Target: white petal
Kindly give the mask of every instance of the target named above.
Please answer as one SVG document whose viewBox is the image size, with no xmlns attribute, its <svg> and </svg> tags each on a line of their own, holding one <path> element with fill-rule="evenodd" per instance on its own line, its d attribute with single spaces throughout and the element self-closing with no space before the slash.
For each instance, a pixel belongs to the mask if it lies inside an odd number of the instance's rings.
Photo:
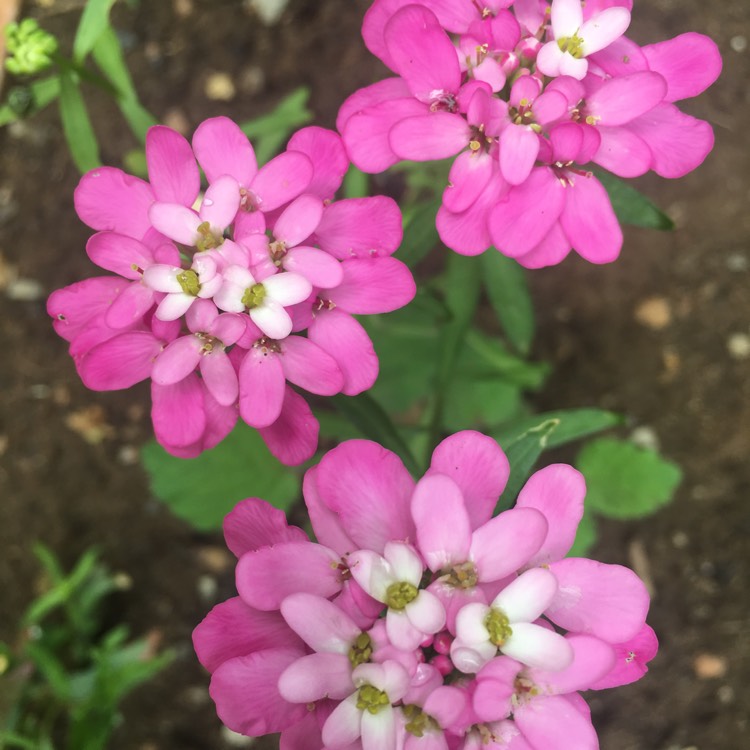
<svg viewBox="0 0 750 750">
<path fill-rule="evenodd" d="M 495 597 L 491 606 L 500 609 L 508 618 L 511 624 L 518 622 L 531 622 L 537 619 L 551 603 L 558 589 L 557 580 L 549 570 L 542 568 L 532 568 L 514 580 Z"/>
<path fill-rule="evenodd" d="M 583 19 L 582 5 L 580 0 L 553 0 L 551 8 L 551 22 L 554 33 L 556 39 L 572 36 L 576 33 L 581 26 Z"/>
<path fill-rule="evenodd" d="M 190 307 L 196 299 L 194 296 L 182 292 L 174 294 L 168 294 L 159 305 L 155 313 L 156 318 L 163 321 L 169 321 L 176 320 L 182 316 Z"/>
<path fill-rule="evenodd" d="M 292 332 L 293 324 L 291 317 L 277 301 L 267 299 L 261 305 L 249 311 L 249 314 L 252 320 L 265 335 L 274 340 L 280 340 L 285 338 Z"/>
<path fill-rule="evenodd" d="M 433 634 L 439 632 L 445 626 L 446 618 L 445 610 L 438 597 L 433 594 L 429 591 L 424 590 L 420 591 L 416 599 L 406 606 L 405 612 L 412 625 L 425 634 Z"/>
<path fill-rule="evenodd" d="M 234 284 L 225 280 L 221 287 L 213 296 L 213 300 L 217 307 L 222 310 L 227 312 L 240 313 L 246 311 L 242 299 L 245 291 L 245 287 Z"/>
<path fill-rule="evenodd" d="M 366 711 L 362 713 L 361 728 L 362 750 L 397 750 L 397 741 L 395 713 L 390 705 L 373 714 Z"/>
<path fill-rule="evenodd" d="M 401 650 L 406 651 L 411 651 L 419 647 L 419 646 L 425 638 L 425 633 L 413 625 L 404 611 L 400 611 L 389 609 L 386 615 L 386 630 L 388 638 L 392 645 Z"/>
<path fill-rule="evenodd" d="M 393 574 L 398 581 L 408 582 L 418 587 L 424 570 L 421 559 L 413 547 L 401 542 L 389 542 L 385 545 L 384 552 L 384 557 L 390 564 L 393 570 Z"/>
<path fill-rule="evenodd" d="M 267 278 L 263 282 L 267 293 L 270 298 L 284 307 L 302 302 L 309 296 L 312 290 L 312 285 L 307 279 L 299 274 L 288 272 L 283 272 Z"/>
<path fill-rule="evenodd" d="M 474 602 L 463 606 L 456 616 L 456 637 L 466 644 L 479 644 L 489 641 L 489 632 L 485 626 L 484 622 L 490 611 L 488 606 L 480 602 Z"/>
<path fill-rule="evenodd" d="M 362 713 L 356 706 L 358 697 L 356 693 L 340 703 L 333 711 L 326 721 L 322 729 L 322 739 L 325 746 L 333 750 L 340 748 L 345 748 L 353 743 L 360 737 Z"/>
<path fill-rule="evenodd" d="M 565 638 L 552 630 L 530 623 L 517 623 L 512 625 L 512 634 L 505 642 L 500 650 L 508 656 L 531 667 L 552 671 L 559 671 L 568 667 L 572 662 L 574 654 L 571 646 Z"/>
<path fill-rule="evenodd" d="M 625 7 L 610 7 L 597 14 L 582 25 L 578 35 L 584 40 L 581 52 L 586 56 L 593 54 L 605 48 L 622 36 L 629 26 L 631 18 L 630 12 Z"/>
<path fill-rule="evenodd" d="M 382 557 L 376 553 L 369 550 L 361 550 L 348 556 L 349 567 L 352 575 L 361 588 L 372 597 L 381 602 L 386 602 L 387 590 L 390 585 L 397 582 L 390 564 Z"/>
<path fill-rule="evenodd" d="M 494 645 L 487 641 L 482 644 L 476 644 L 469 646 L 465 644 L 460 640 L 456 638 L 451 646 L 450 658 L 456 668 L 460 671 L 467 674 L 472 674 L 477 672 L 487 663 L 496 656 L 497 650 Z"/>
<path fill-rule="evenodd" d="M 177 274 L 182 273 L 183 269 L 178 267 L 161 264 L 156 264 L 151 266 L 144 271 L 143 278 L 144 284 L 155 291 L 167 293 L 181 293 L 183 290 L 177 279 Z"/>
</svg>

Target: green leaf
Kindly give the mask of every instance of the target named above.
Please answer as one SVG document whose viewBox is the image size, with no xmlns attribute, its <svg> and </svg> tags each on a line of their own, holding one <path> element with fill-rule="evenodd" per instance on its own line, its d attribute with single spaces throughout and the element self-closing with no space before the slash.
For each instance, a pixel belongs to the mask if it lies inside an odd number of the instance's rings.
<svg viewBox="0 0 750 750">
<path fill-rule="evenodd" d="M 0 106 L 0 127 L 16 121 L 24 117 L 29 117 L 47 106 L 59 96 L 60 90 L 60 79 L 57 74 L 46 78 L 34 81 L 25 87 L 26 92 L 25 97 L 29 99 L 22 113 L 17 112 L 14 108 L 7 103 Z"/>
<path fill-rule="evenodd" d="M 76 33 L 73 45 L 73 57 L 76 62 L 82 63 L 94 46 L 108 24 L 110 10 L 115 0 L 87 0 Z"/>
<path fill-rule="evenodd" d="M 113 28 L 107 23 L 93 48 L 93 57 L 102 72 L 118 91 L 117 102 L 120 109 L 131 129 L 141 143 L 145 142 L 146 131 L 158 122 L 140 103 L 131 77 L 127 67 L 119 40 Z"/>
<path fill-rule="evenodd" d="M 240 123 L 240 129 L 253 141 L 253 145 L 259 164 L 268 161 L 280 151 L 282 146 L 292 132 L 313 119 L 313 113 L 306 107 L 311 91 L 306 87 L 300 87 L 282 100 L 276 108 L 269 113 L 256 119 Z"/>
<path fill-rule="evenodd" d="M 351 164 L 344 179 L 343 186 L 344 194 L 346 198 L 357 198 L 369 196 L 369 176 Z"/>
<path fill-rule="evenodd" d="M 503 493 L 496 507 L 496 513 L 513 506 L 518 494 L 530 475 L 537 460 L 548 445 L 550 437 L 559 425 L 558 420 L 550 419 L 541 422 L 528 430 L 505 448 L 505 452 L 511 467 L 510 477 Z"/>
<path fill-rule="evenodd" d="M 436 214 L 442 202 L 439 198 L 426 203 L 422 204 L 410 210 L 404 210 L 405 229 L 401 246 L 397 252 L 397 258 L 413 269 L 440 241 L 436 226 Z"/>
<path fill-rule="evenodd" d="M 524 270 L 516 261 L 491 248 L 480 256 L 483 274 L 483 283 L 491 304 L 511 344 L 522 354 L 528 354 L 533 340 L 535 324 L 533 307 Z"/>
<path fill-rule="evenodd" d="M 257 496 L 282 509 L 288 509 L 299 495 L 299 477 L 295 472 L 277 461 L 271 454 L 262 439 L 256 431 L 240 423 L 230 435 L 216 447 L 193 459 L 185 460 L 170 455 L 154 441 L 144 447 L 142 454 L 143 463 L 150 476 L 151 487 L 155 495 L 169 506 L 175 514 L 199 530 L 213 530 L 221 528 L 223 517 L 241 500 L 250 496 Z"/>
<path fill-rule="evenodd" d="M 601 438 L 587 444 L 578 455 L 576 465 L 586 478 L 587 488 L 586 502 L 588 507 L 610 518 L 623 519 L 639 518 L 651 514 L 671 501 L 682 476 L 680 468 L 675 464 L 662 458 L 656 453 L 641 448 L 631 443 L 613 438 Z"/>
<path fill-rule="evenodd" d="M 585 557 L 596 541 L 598 536 L 596 523 L 592 513 L 585 511 L 580 523 L 578 527 L 574 543 L 567 556 L 570 557 Z"/>
<path fill-rule="evenodd" d="M 492 432 L 493 437 L 503 446 L 509 445 L 516 440 L 524 433 L 542 421 L 557 420 L 559 425 L 550 436 L 547 444 L 547 448 L 555 448 L 574 441 L 623 424 L 624 416 L 615 413 L 594 408 L 583 408 L 581 409 L 561 410 L 546 412 L 521 418 L 500 426 Z"/>
<path fill-rule="evenodd" d="M 70 68 L 63 68 L 60 74 L 60 82 L 61 86 L 59 103 L 64 134 L 76 166 L 82 174 L 101 165 L 97 140 L 91 124 L 75 73 Z"/>
<path fill-rule="evenodd" d="M 473 373 L 475 377 L 500 377 L 505 381 L 526 389 L 535 390 L 543 385 L 549 371 L 549 366 L 545 363 L 529 362 L 511 353 L 500 340 L 474 329 L 467 331 L 460 366 L 463 372 Z"/>
<path fill-rule="evenodd" d="M 608 193 L 615 212 L 619 220 L 623 223 L 646 228 L 661 230 L 674 230 L 673 220 L 651 202 L 647 197 L 631 186 L 618 178 L 608 173 L 597 172 L 596 177 L 601 181 Z"/>
<path fill-rule="evenodd" d="M 444 412 L 443 425 L 446 430 L 453 431 L 478 427 L 487 428 L 515 416 L 521 407 L 521 393 L 518 387 L 502 380 L 500 376 L 484 379 L 471 378 L 459 375 L 451 385 Z"/>
<path fill-rule="evenodd" d="M 406 443 L 387 414 L 375 400 L 367 394 L 361 394 L 355 397 L 335 396 L 332 400 L 336 408 L 350 420 L 362 433 L 366 437 L 379 443 L 399 456 L 408 470 L 416 476 L 422 473 L 418 464 Z"/>
</svg>

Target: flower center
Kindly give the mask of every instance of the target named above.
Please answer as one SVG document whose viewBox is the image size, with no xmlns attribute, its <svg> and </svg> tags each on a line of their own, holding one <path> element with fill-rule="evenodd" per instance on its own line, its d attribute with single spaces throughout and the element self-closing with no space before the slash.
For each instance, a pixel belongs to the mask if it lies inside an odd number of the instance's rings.
<svg viewBox="0 0 750 750">
<path fill-rule="evenodd" d="M 576 35 L 568 37 L 561 37 L 560 39 L 556 40 L 559 48 L 564 53 L 566 52 L 575 58 L 579 59 L 583 57 L 583 52 L 582 48 L 584 43 L 584 39 Z"/>
<path fill-rule="evenodd" d="M 490 641 L 499 648 L 503 646 L 507 640 L 512 635 L 512 631 L 508 617 L 500 609 L 492 608 L 485 619 L 484 624 L 489 633 Z"/>
<path fill-rule="evenodd" d="M 367 711 L 371 714 L 377 714 L 385 707 L 390 705 L 390 699 L 386 693 L 368 684 L 363 686 L 359 689 L 356 707 L 361 710 Z"/>
<path fill-rule="evenodd" d="M 194 296 L 198 296 L 201 287 L 198 275 L 195 271 L 189 269 L 177 274 L 177 280 L 184 293 Z"/>
<path fill-rule="evenodd" d="M 202 343 L 201 350 L 201 354 L 206 355 L 211 354 L 215 349 L 219 348 L 223 349 L 224 347 L 223 343 L 215 337 L 209 334 L 202 332 L 200 332 L 193 335 Z"/>
<path fill-rule="evenodd" d="M 408 721 L 404 727 L 408 732 L 417 737 L 423 737 L 425 732 L 429 730 L 438 730 L 439 726 L 436 721 L 422 710 L 419 706 L 412 704 L 407 704 L 402 707 L 403 714 Z"/>
<path fill-rule="evenodd" d="M 222 245 L 224 241 L 223 236 L 215 234 L 211 230 L 209 221 L 205 221 L 198 226 L 197 230 L 199 237 L 195 244 L 197 249 L 200 251 L 205 251 L 216 248 Z"/>
<path fill-rule="evenodd" d="M 434 112 L 439 111 L 456 112 L 458 105 L 455 97 L 452 93 L 441 90 L 434 90 L 429 94 L 430 106 L 430 111 Z"/>
<path fill-rule="evenodd" d="M 472 588 L 476 586 L 478 582 L 477 572 L 473 562 L 466 562 L 453 566 L 447 573 L 447 577 L 445 581 L 447 584 L 457 588 L 466 589 Z"/>
<path fill-rule="evenodd" d="M 279 241 L 270 242 L 269 249 L 271 259 L 276 266 L 281 266 L 282 260 L 287 253 L 287 248 L 284 242 Z"/>
<path fill-rule="evenodd" d="M 262 283 L 257 283 L 246 289 L 241 301 L 244 306 L 249 309 L 253 309 L 259 307 L 263 302 L 267 294 L 265 287 Z"/>
<path fill-rule="evenodd" d="M 369 634 L 362 632 L 357 638 L 349 650 L 348 655 L 349 660 L 353 669 L 364 663 L 369 662 L 373 652 L 371 640 Z"/>
<path fill-rule="evenodd" d="M 471 139 L 469 143 L 469 148 L 472 152 L 476 153 L 480 151 L 488 152 L 494 140 L 492 137 L 486 135 L 484 131 L 484 124 L 482 124 L 477 127 L 473 127 L 472 130 Z"/>
<path fill-rule="evenodd" d="M 418 591 L 417 587 L 410 583 L 406 582 L 400 582 L 389 585 L 386 594 L 386 604 L 391 609 L 399 611 L 403 609 L 418 596 Z"/>
</svg>

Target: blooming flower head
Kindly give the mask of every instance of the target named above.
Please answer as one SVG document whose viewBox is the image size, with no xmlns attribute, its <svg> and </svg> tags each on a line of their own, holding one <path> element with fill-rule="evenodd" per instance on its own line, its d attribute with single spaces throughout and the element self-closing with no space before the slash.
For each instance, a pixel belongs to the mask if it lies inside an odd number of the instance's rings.
<svg viewBox="0 0 750 750">
<path fill-rule="evenodd" d="M 492 516 L 509 474 L 508 460 L 493 440 L 476 432 L 461 432 L 446 439 L 436 448 L 427 474 L 415 482 L 396 455 L 369 441 L 348 441 L 328 453 L 305 475 L 304 496 L 317 542 L 310 542 L 301 530 L 287 525 L 284 514 L 258 499 L 246 499 L 225 519 L 225 537 L 238 559 L 236 575 L 239 597 L 217 605 L 194 631 L 194 644 L 201 662 L 212 672 L 211 692 L 222 720 L 233 730 L 252 736 L 281 731 L 281 747 L 380 750 L 427 747 L 470 750 L 516 742 L 518 747 L 542 750 L 559 746 L 554 737 L 575 738 L 576 747 L 595 749 L 597 737 L 578 691 L 623 685 L 642 675 L 657 643 L 645 621 L 649 597 L 642 582 L 628 568 L 565 557 L 572 544 L 583 510 L 585 487 L 582 476 L 570 466 L 554 465 L 533 474 L 521 492 L 515 508 Z"/>
<path fill-rule="evenodd" d="M 290 465 L 309 459 L 317 445 L 318 425 L 305 401 L 290 385 L 318 395 L 357 394 L 369 388 L 377 377 L 378 363 L 369 338 L 353 315 L 395 311 L 411 300 L 416 290 L 410 271 L 392 256 L 402 239 L 400 210 L 391 199 L 380 197 L 333 201 L 349 163 L 339 136 L 322 128 L 308 128 L 295 134 L 286 151 L 259 168 L 250 142 L 233 121 L 220 117 L 201 123 L 191 144 L 175 131 L 159 125 L 148 132 L 146 144 L 149 183 L 106 166 L 84 175 L 75 193 L 76 208 L 82 220 L 97 232 L 86 247 L 92 261 L 118 276 L 92 279 L 55 292 L 47 303 L 57 331 L 67 340 L 82 380 L 93 390 L 118 390 L 150 378 L 152 383 L 152 416 L 156 438 L 172 454 L 190 458 L 215 445 L 232 430 L 238 416 L 260 431 L 273 454 Z M 202 194 L 199 165 L 209 184 Z"/>
<path fill-rule="evenodd" d="M 665 177 L 680 177 L 698 166 L 710 151 L 714 141 L 710 125 L 680 112 L 672 102 L 700 93 L 716 79 L 722 67 L 717 47 L 708 37 L 692 33 L 641 48 L 624 36 L 631 19 L 631 0 L 524 0 L 515 2 L 462 0 L 375 0 L 364 18 L 364 43 L 395 75 L 351 94 L 340 109 L 337 122 L 351 160 L 363 171 L 378 173 L 401 160 L 424 161 L 455 158 L 436 223 L 442 242 L 460 254 L 476 255 L 493 246 L 529 268 L 558 264 L 573 250 L 593 263 L 611 262 L 619 255 L 623 237 L 607 195 L 597 181 L 577 182 L 570 175 L 590 174 L 592 163 L 623 177 L 635 177 L 651 170 Z M 508 201 L 518 208 L 518 226 L 533 226 L 540 216 L 557 212 L 542 199 L 535 201 L 541 165 L 566 170 L 562 184 L 578 185 L 576 196 L 567 203 L 577 220 L 595 216 L 577 234 L 559 225 L 520 250 L 502 241 L 505 222 L 496 218 Z M 555 130 L 568 125 L 588 126 L 586 145 L 568 158 L 556 153 Z M 521 209 L 516 199 L 524 190 L 530 198 Z"/>
</svg>

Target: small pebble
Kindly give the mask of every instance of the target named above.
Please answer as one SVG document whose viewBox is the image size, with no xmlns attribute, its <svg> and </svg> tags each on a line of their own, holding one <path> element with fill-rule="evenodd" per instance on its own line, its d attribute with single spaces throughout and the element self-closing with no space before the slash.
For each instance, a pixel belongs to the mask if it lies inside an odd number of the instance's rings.
<svg viewBox="0 0 750 750">
<path fill-rule="evenodd" d="M 722 677 L 727 673 L 727 660 L 723 657 L 713 654 L 705 653 L 699 655 L 694 659 L 693 668 L 696 675 L 699 679 L 714 679 Z"/>
<path fill-rule="evenodd" d="M 224 743 L 230 747 L 245 748 L 252 746 L 254 742 L 254 738 L 238 734 L 229 729 L 225 726 L 223 726 L 220 731 L 221 738 Z"/>
<path fill-rule="evenodd" d="M 668 300 L 663 297 L 653 297 L 645 300 L 639 304 L 635 311 L 635 319 L 643 325 L 653 330 L 661 330 L 667 327 L 672 321 L 672 314 L 671 307 Z"/>
<path fill-rule="evenodd" d="M 725 704 L 729 704 L 733 702 L 735 697 L 734 691 L 732 687 L 728 685 L 724 685 L 718 689 L 717 693 L 717 697 L 720 703 Z"/>
<path fill-rule="evenodd" d="M 740 253 L 734 253 L 726 257 L 726 269 L 736 273 L 747 271 L 750 264 L 747 257 Z"/>
<path fill-rule="evenodd" d="M 689 543 L 689 537 L 684 531 L 678 531 L 673 534 L 672 538 L 672 542 L 674 546 L 678 549 L 683 549 L 687 547 Z"/>
<path fill-rule="evenodd" d="M 248 6 L 255 11 L 259 16 L 264 24 L 269 25 L 273 25 L 279 21 L 287 5 L 289 0 L 249 0 Z"/>
<path fill-rule="evenodd" d="M 229 101 L 235 97 L 236 91 L 235 85 L 229 74 L 222 72 L 216 72 L 209 75 L 206 81 L 204 89 L 205 94 L 210 100 L 217 101 Z"/>
<path fill-rule="evenodd" d="M 215 578 L 209 575 L 200 575 L 197 580 L 197 588 L 198 594 L 202 601 L 209 603 L 215 601 L 218 591 L 218 584 Z"/>
<path fill-rule="evenodd" d="M 216 546 L 207 546 L 199 549 L 197 554 L 202 565 L 211 572 L 216 574 L 221 573 L 227 570 L 235 564 L 236 560 L 225 548 Z"/>
<path fill-rule="evenodd" d="M 36 400 L 44 400 L 50 397 L 52 390 L 48 384 L 36 384 L 29 386 L 28 391 L 29 397 Z"/>
<path fill-rule="evenodd" d="M 176 15 L 181 18 L 186 18 L 193 14 L 194 8 L 192 0 L 173 0 L 173 8 Z"/>
<path fill-rule="evenodd" d="M 132 466 L 137 464 L 139 460 L 139 452 L 133 445 L 124 445 L 118 450 L 117 459 L 120 464 L 124 466 Z"/>
<path fill-rule="evenodd" d="M 172 108 L 167 111 L 164 116 L 164 124 L 182 134 L 183 135 L 187 135 L 191 129 L 189 121 L 183 111 L 177 108 Z"/>
<path fill-rule="evenodd" d="M 735 35 L 730 40 L 730 46 L 732 50 L 738 53 L 744 52 L 747 48 L 748 41 L 746 37 L 742 35 Z"/>
<path fill-rule="evenodd" d="M 35 302 L 41 300 L 45 295 L 44 289 L 40 282 L 30 279 L 18 278 L 20 279 L 12 280 L 6 285 L 6 295 L 12 300 L 26 302 Z"/>
<path fill-rule="evenodd" d="M 735 333 L 730 335 L 729 339 L 727 341 L 727 348 L 731 357 L 736 360 L 744 360 L 750 358 L 750 336 L 744 333 Z"/>
<path fill-rule="evenodd" d="M 640 426 L 631 431 L 630 440 L 636 445 L 644 449 L 657 452 L 660 446 L 660 442 L 656 433 L 651 427 L 645 426 Z"/>
</svg>

